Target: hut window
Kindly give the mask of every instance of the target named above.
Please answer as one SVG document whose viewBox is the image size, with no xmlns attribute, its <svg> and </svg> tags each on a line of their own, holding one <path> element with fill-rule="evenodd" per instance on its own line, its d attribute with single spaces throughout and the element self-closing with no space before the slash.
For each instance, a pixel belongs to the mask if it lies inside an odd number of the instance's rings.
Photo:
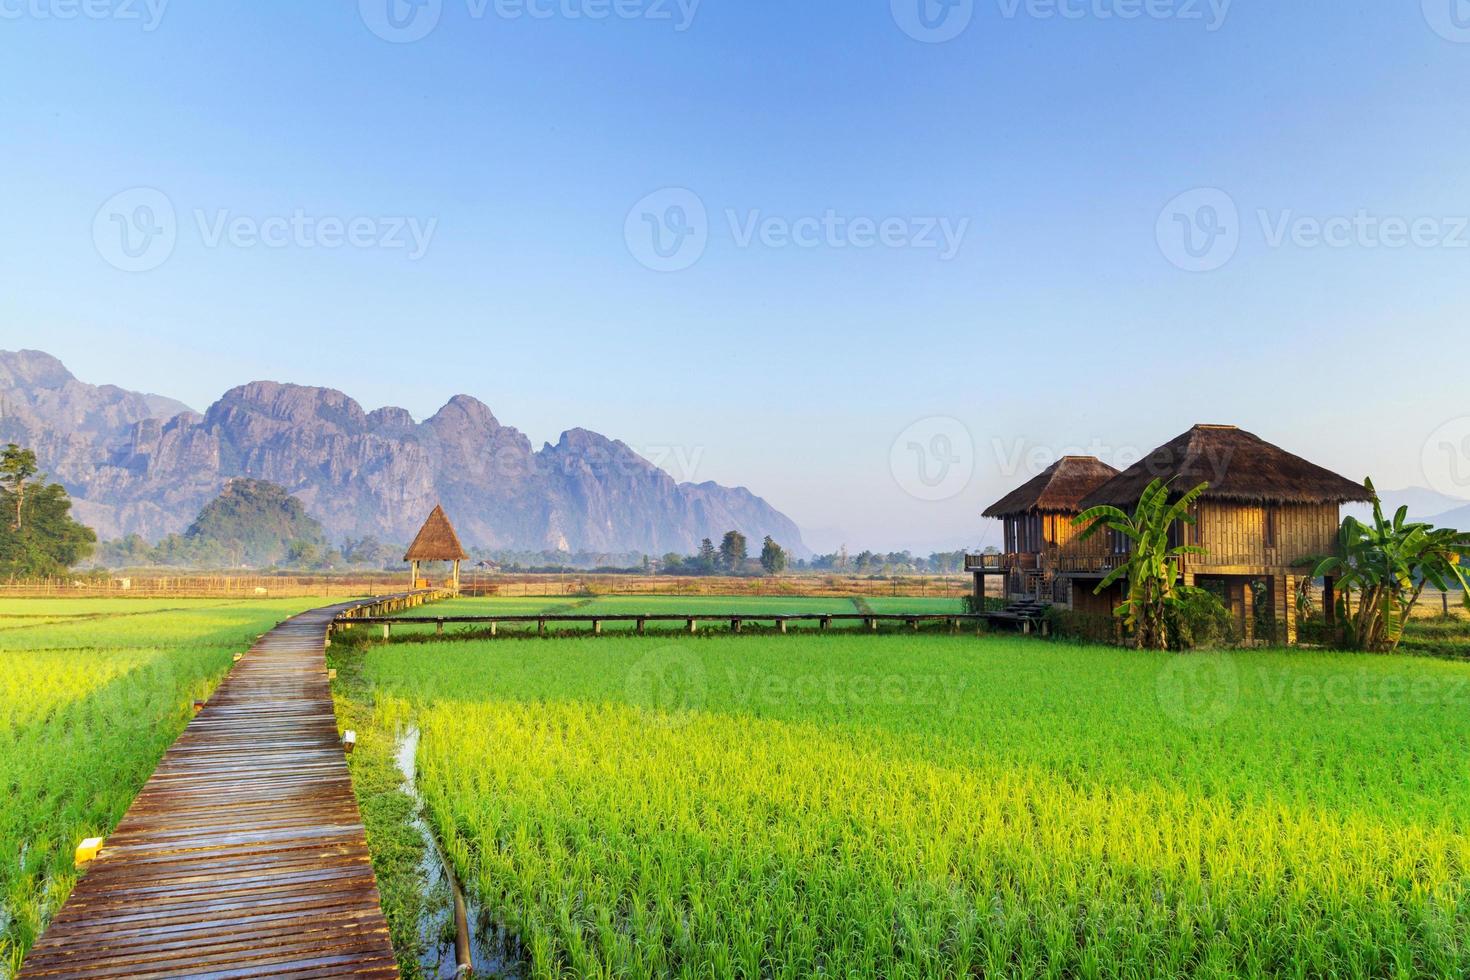
<svg viewBox="0 0 1470 980">
<path fill-rule="evenodd" d="M 1279 509 L 1275 507 L 1266 507 L 1264 515 L 1264 530 L 1265 546 L 1269 548 L 1277 547 L 1279 532 Z"/>
</svg>

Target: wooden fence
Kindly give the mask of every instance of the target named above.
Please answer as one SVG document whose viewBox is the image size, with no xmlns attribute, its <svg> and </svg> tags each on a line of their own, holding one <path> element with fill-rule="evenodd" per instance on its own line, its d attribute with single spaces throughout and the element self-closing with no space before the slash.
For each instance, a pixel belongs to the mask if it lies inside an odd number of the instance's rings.
<svg viewBox="0 0 1470 980">
<path fill-rule="evenodd" d="M 462 593 L 473 596 L 492 595 L 519 597 L 638 594 L 696 596 L 794 596 L 847 597 L 851 596 L 962 597 L 973 587 L 968 576 L 910 576 L 891 578 L 807 574 L 754 578 L 712 577 L 678 577 L 632 574 L 578 574 L 510 575 L 470 573 L 462 575 Z M 148 598 L 355 597 L 399 591 L 407 584 L 407 570 L 400 574 L 306 575 L 171 575 L 81 576 L 49 579 L 0 581 L 0 597 L 131 597 Z M 442 577 L 428 576 L 431 587 L 443 585 Z"/>
</svg>

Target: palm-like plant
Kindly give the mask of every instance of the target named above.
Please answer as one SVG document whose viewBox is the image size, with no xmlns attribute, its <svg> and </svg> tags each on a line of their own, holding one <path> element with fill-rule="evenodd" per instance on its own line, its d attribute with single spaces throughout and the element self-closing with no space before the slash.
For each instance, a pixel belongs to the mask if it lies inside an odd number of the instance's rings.
<svg viewBox="0 0 1470 980">
<path fill-rule="evenodd" d="M 1371 480 L 1365 483 L 1373 504 L 1373 523 L 1369 525 L 1348 516 L 1339 529 L 1336 554 L 1308 559 L 1313 577 L 1336 576 L 1339 584 L 1338 606 L 1345 645 L 1362 650 L 1386 653 L 1397 648 L 1415 606 L 1428 584 L 1446 592 L 1457 586 L 1465 592 L 1465 606 L 1470 609 L 1470 585 L 1463 562 L 1470 554 L 1470 543 L 1460 531 L 1407 521 L 1407 507 L 1400 507 L 1391 520 L 1387 520 Z"/>
<path fill-rule="evenodd" d="M 1106 528 L 1127 537 L 1131 546 L 1126 562 L 1110 572 L 1094 591 L 1099 594 L 1121 579 L 1128 579 L 1127 600 L 1115 610 L 1131 631 L 1135 646 L 1140 649 L 1169 650 L 1168 613 L 1177 604 L 1182 557 L 1191 554 L 1205 554 L 1205 548 L 1189 545 L 1170 546 L 1170 530 L 1178 522 L 1195 524 L 1190 508 L 1208 488 L 1208 483 L 1201 484 L 1171 503 L 1168 483 L 1156 479 L 1145 489 L 1132 515 L 1112 506 L 1101 506 L 1090 509 L 1074 519 L 1074 526 L 1088 525 L 1078 540 L 1086 540 Z"/>
</svg>

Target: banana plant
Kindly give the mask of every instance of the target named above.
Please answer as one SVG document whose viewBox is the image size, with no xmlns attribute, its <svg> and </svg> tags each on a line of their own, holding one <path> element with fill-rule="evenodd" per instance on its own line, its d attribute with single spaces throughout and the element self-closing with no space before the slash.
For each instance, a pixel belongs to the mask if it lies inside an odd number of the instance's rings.
<svg viewBox="0 0 1470 980">
<path fill-rule="evenodd" d="M 1091 508 L 1073 520 L 1074 526 L 1087 526 L 1078 539 L 1084 541 L 1106 528 L 1127 537 L 1131 547 L 1125 563 L 1112 570 L 1094 591 L 1098 595 L 1120 580 L 1127 579 L 1128 594 L 1125 601 L 1113 613 L 1124 620 L 1138 650 L 1169 650 L 1168 613 L 1177 603 L 1182 560 L 1187 555 L 1206 554 L 1205 548 L 1191 545 L 1170 546 L 1170 530 L 1176 523 L 1195 524 L 1191 508 L 1210 485 L 1204 482 L 1171 503 L 1169 484 L 1158 478 L 1145 489 L 1132 515 L 1107 505 Z"/>
<path fill-rule="evenodd" d="M 1461 589 L 1466 607 L 1470 609 L 1470 582 L 1467 578 L 1465 560 L 1470 557 L 1470 539 L 1461 531 L 1408 521 L 1408 507 L 1400 507 L 1391 520 L 1385 518 L 1382 504 L 1370 479 L 1364 482 L 1373 504 L 1372 525 L 1348 516 L 1339 529 L 1335 553 L 1305 560 L 1313 566 L 1312 577 L 1333 576 L 1338 580 L 1338 613 L 1343 626 L 1343 645 L 1370 652 L 1391 652 L 1398 647 L 1410 618 L 1425 588 L 1430 585 L 1445 592 Z"/>
</svg>

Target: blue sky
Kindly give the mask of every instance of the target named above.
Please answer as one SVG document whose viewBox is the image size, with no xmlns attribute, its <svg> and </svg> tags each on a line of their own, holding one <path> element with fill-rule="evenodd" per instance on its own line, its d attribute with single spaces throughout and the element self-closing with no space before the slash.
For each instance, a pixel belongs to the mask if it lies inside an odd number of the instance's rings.
<svg viewBox="0 0 1470 980">
<path fill-rule="evenodd" d="M 428 0 L 421 10 L 384 0 L 301 4 L 179 0 L 0 0 L 0 201 L 10 229 L 0 240 L 0 346 L 49 349 L 85 380 L 167 393 L 202 408 L 231 385 L 258 378 L 337 386 L 370 408 L 395 403 L 423 418 L 457 392 L 474 394 L 539 443 L 579 424 L 623 439 L 688 478 L 747 485 L 795 518 L 815 546 L 931 547 L 985 544 L 977 512 L 1051 456 L 1081 448 L 1122 463 L 1199 421 L 1234 422 L 1349 475 L 1470 495 L 1466 378 L 1470 297 L 1470 4 L 1331 0 L 1029 0 L 809 0 L 801 3 L 701 0 Z"/>
</svg>

